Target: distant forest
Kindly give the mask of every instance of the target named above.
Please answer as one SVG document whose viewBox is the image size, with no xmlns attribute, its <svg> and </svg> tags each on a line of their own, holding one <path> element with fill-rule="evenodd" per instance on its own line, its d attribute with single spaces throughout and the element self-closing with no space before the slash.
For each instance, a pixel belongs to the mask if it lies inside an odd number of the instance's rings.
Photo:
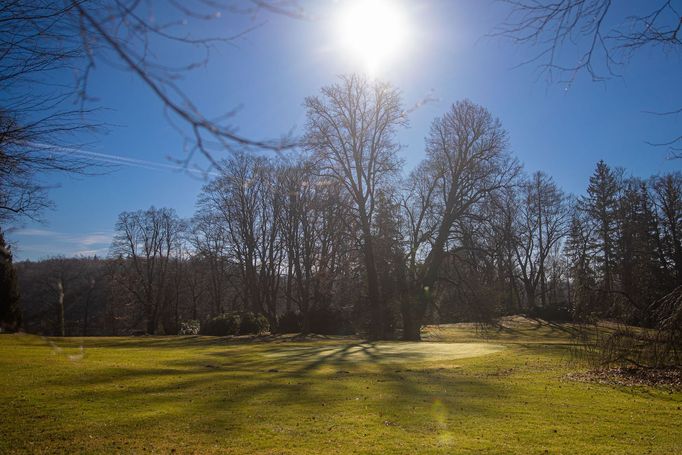
<svg viewBox="0 0 682 455">
<path fill-rule="evenodd" d="M 424 160 L 406 175 L 398 155 L 397 130 L 408 123 L 398 90 L 386 84 L 349 75 L 305 100 L 306 129 L 298 150 L 279 153 L 234 153 L 217 165 L 199 197 L 194 217 L 182 220 L 172 208 L 152 208 L 120 213 L 107 258 L 58 258 L 17 263 L 24 331 L 61 336 L 202 333 L 221 335 L 270 331 L 333 334 L 361 333 L 373 339 L 397 337 L 418 341 L 423 324 L 467 321 L 490 322 L 502 315 L 521 314 L 551 320 L 586 322 L 605 319 L 647 327 L 656 327 L 661 299 L 682 284 L 682 174 L 678 172 L 642 178 L 630 176 L 627 171 L 598 161 L 583 195 L 568 195 L 544 172 L 526 173 L 510 152 L 509 137 L 498 119 L 483 107 L 466 100 L 455 102 L 443 116 L 435 119 L 426 135 Z"/>
</svg>

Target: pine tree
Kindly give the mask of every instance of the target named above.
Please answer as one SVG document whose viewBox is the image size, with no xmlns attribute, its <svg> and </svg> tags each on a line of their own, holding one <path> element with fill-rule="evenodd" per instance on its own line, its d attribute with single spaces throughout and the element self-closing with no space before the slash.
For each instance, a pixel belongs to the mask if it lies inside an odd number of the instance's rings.
<svg viewBox="0 0 682 455">
<path fill-rule="evenodd" d="M 570 269 L 571 279 L 569 285 L 569 298 L 572 309 L 573 315 L 576 320 L 587 320 L 591 318 L 595 309 L 593 299 L 594 275 L 590 258 L 590 245 L 589 232 L 585 220 L 581 219 L 580 214 L 575 212 L 572 217 L 568 236 L 565 249 L 565 252 L 570 264 Z"/>
<path fill-rule="evenodd" d="M 655 216 L 650 195 L 646 183 L 640 179 L 632 178 L 625 182 L 625 186 L 621 200 L 620 217 L 618 239 L 618 267 L 617 272 L 620 278 L 622 290 L 627 299 L 627 303 L 635 308 L 623 308 L 620 312 L 635 318 L 632 322 L 647 323 L 649 305 L 663 296 L 666 288 L 662 278 L 660 262 L 658 255 L 658 221 Z"/>
<path fill-rule="evenodd" d="M 614 289 L 614 276 L 616 272 L 617 257 L 617 240 L 619 213 L 619 198 L 621 190 L 620 177 L 603 161 L 598 161 L 594 174 L 590 178 L 586 196 L 580 199 L 579 208 L 586 216 L 593 234 L 591 247 L 596 268 L 599 273 L 601 281 L 601 288 L 604 292 L 605 302 L 608 306 L 609 295 Z"/>
<path fill-rule="evenodd" d="M 19 308 L 19 298 L 18 283 L 15 270 L 12 263 L 12 255 L 8 246 L 6 245 L 2 231 L 0 229 L 0 328 L 5 329 L 15 330 L 21 325 L 21 316 Z"/>
</svg>

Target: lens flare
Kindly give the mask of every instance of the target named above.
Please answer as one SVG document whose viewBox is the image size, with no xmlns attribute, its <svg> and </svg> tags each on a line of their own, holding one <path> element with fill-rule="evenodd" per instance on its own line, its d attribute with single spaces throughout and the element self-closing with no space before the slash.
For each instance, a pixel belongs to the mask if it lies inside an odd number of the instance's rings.
<svg viewBox="0 0 682 455">
<path fill-rule="evenodd" d="M 339 15 L 338 26 L 338 33 L 342 47 L 363 66 L 369 75 L 374 75 L 402 53 L 407 43 L 408 35 L 408 22 L 398 2 L 387 0 L 348 0 Z"/>
</svg>

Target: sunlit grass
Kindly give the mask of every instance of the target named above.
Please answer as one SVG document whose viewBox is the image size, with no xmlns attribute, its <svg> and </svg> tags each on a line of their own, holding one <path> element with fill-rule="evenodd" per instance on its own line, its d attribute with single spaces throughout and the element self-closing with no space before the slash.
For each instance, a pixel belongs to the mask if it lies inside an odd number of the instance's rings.
<svg viewBox="0 0 682 455">
<path fill-rule="evenodd" d="M 564 374 L 581 366 L 570 362 L 570 330 L 519 320 L 505 330 L 486 332 L 487 341 L 475 327 L 450 326 L 430 327 L 425 332 L 426 338 L 448 340 L 441 343 L 365 342 L 353 339 L 294 341 L 286 337 L 258 343 L 206 337 L 53 339 L 53 344 L 36 336 L 0 336 L 0 398 L 4 404 L 0 426 L 0 453 L 26 452 L 45 453 L 142 452 L 215 453 L 481 453 L 679 453 L 682 448 L 679 426 L 682 421 L 682 394 L 647 388 L 625 388 L 565 381 Z"/>
</svg>

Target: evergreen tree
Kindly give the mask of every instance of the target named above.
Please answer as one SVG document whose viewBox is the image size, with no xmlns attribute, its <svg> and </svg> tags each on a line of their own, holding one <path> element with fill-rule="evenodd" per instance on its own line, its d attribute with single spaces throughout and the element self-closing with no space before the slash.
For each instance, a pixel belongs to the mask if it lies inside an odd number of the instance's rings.
<svg viewBox="0 0 682 455">
<path fill-rule="evenodd" d="M 614 282 L 617 265 L 617 241 L 619 214 L 620 207 L 619 202 L 621 187 L 620 177 L 603 160 L 598 162 L 594 173 L 590 178 L 586 196 L 582 197 L 579 201 L 578 208 L 586 217 L 591 235 L 590 249 L 595 268 L 599 275 L 600 289 L 603 293 L 602 302 L 607 310 L 611 308 L 612 292 L 615 288 Z"/>
<path fill-rule="evenodd" d="M 0 328 L 6 329 L 15 330 L 21 325 L 21 316 L 19 306 L 19 298 L 18 283 L 16 273 L 12 263 L 12 255 L 8 246 L 6 245 L 2 231 L 0 229 Z"/>
<path fill-rule="evenodd" d="M 662 297 L 665 293 L 665 285 L 662 279 L 661 269 L 661 263 L 657 253 L 659 240 L 658 231 L 658 221 L 654 211 L 648 186 L 642 179 L 632 178 L 626 181 L 620 204 L 620 227 L 617 238 L 618 244 L 618 266 L 617 271 L 620 278 L 620 287 L 627 299 L 626 306 L 618 312 L 630 318 L 629 322 L 638 323 L 648 323 L 649 313 L 648 308 L 651 303 Z"/>
<path fill-rule="evenodd" d="M 682 173 L 676 172 L 657 177 L 652 179 L 653 198 L 659 220 L 659 235 L 660 239 L 659 248 L 662 266 L 669 276 L 670 282 L 665 286 L 669 288 L 682 285 Z"/>
<path fill-rule="evenodd" d="M 571 278 L 569 285 L 568 293 L 573 315 L 576 320 L 586 320 L 590 319 L 594 310 L 593 295 L 594 279 L 594 275 L 590 257 L 590 245 L 589 232 L 585 220 L 581 218 L 581 212 L 575 212 L 572 217 L 565 249 L 565 253 L 569 261 Z"/>
</svg>

